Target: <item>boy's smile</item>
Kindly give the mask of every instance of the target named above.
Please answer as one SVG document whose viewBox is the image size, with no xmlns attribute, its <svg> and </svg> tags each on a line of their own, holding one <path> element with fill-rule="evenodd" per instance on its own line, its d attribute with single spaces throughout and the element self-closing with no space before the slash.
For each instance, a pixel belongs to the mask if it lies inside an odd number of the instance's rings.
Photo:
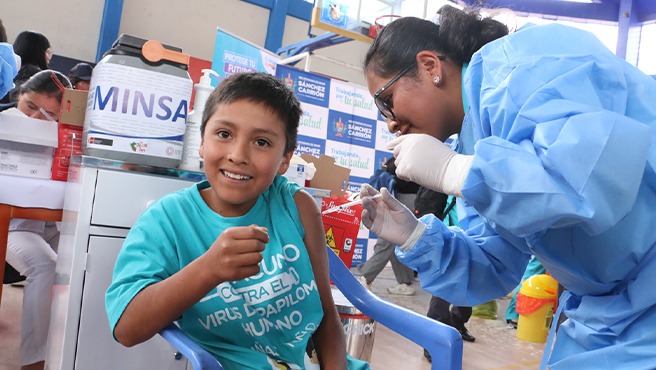
<svg viewBox="0 0 656 370">
<path fill-rule="evenodd" d="M 284 174 L 293 153 L 284 153 L 286 141 L 283 121 L 264 104 L 243 99 L 231 103 L 219 105 L 207 123 L 201 145 L 200 154 L 204 161 L 205 173 L 211 186 L 202 192 L 203 199 L 216 212 L 224 216 L 231 217 L 244 215 L 254 206 L 259 195 L 270 186 L 276 174 Z"/>
</svg>

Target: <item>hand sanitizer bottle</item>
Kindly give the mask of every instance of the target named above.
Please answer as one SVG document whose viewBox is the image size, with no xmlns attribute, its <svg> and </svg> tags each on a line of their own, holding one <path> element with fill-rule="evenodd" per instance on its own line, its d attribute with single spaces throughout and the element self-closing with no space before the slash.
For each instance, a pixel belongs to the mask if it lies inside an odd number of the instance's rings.
<svg viewBox="0 0 656 370">
<path fill-rule="evenodd" d="M 211 75 L 220 76 L 216 72 L 210 69 L 202 69 L 203 74 L 198 83 L 194 85 L 195 91 L 195 96 L 193 110 L 188 114 L 184 137 L 182 159 L 179 168 L 183 170 L 195 172 L 203 172 L 202 160 L 199 153 L 201 142 L 201 136 L 200 129 L 202 120 L 202 116 L 207 99 L 214 88 L 211 84 Z"/>
</svg>

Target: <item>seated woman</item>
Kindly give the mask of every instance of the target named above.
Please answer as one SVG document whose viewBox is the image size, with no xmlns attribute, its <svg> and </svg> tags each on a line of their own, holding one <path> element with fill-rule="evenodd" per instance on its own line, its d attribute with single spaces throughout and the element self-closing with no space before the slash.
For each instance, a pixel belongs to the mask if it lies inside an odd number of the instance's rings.
<svg viewBox="0 0 656 370">
<path fill-rule="evenodd" d="M 20 86 L 28 80 L 32 76 L 40 71 L 48 69 L 53 54 L 50 48 L 50 43 L 47 37 L 39 32 L 28 30 L 20 33 L 16 38 L 13 44 L 14 51 L 20 58 L 20 68 L 13 80 L 15 87 L 0 99 L 0 104 L 16 102 L 20 93 Z"/>
<path fill-rule="evenodd" d="M 56 254 L 59 236 L 59 232 L 55 223 L 32 220 L 11 219 L 8 241 L 6 261 L 22 275 L 27 277 L 28 284 L 24 289 L 20 348 L 22 369 L 43 369 L 49 324 L 52 290 L 55 274 Z M 71 87 L 69 80 L 61 73 L 50 70 L 45 70 L 35 74 L 21 86 L 18 101 L 5 106 L 1 114 L 26 115 L 33 118 L 45 120 L 58 120 L 61 108 L 63 87 Z M 55 79 L 61 84 L 56 84 Z"/>
<path fill-rule="evenodd" d="M 343 329 L 331 294 L 325 236 L 319 209 L 310 195 L 282 176 L 288 168 L 296 143 L 301 107 L 293 92 L 274 76 L 262 73 L 235 74 L 223 80 L 208 98 L 201 125 L 202 141 L 200 151 L 207 180 L 162 198 L 144 212 L 129 233 L 116 262 L 113 280 L 106 294 L 106 306 L 112 333 L 120 343 L 130 346 L 146 341 L 172 321 L 177 320 L 183 331 L 217 358 L 226 369 L 351 369 L 370 369 L 367 363 L 347 357 Z M 306 349 L 311 340 L 318 356 L 307 356 Z"/>
</svg>

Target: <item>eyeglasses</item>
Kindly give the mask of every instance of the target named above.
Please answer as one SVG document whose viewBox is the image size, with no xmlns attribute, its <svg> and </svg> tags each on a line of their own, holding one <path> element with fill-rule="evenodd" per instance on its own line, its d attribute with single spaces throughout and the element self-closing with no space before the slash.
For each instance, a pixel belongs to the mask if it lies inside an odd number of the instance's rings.
<svg viewBox="0 0 656 370">
<path fill-rule="evenodd" d="M 392 108 L 386 99 L 381 99 L 380 95 L 399 79 L 413 67 L 416 65 L 414 62 L 402 70 L 380 89 L 374 94 L 374 101 L 377 107 L 380 111 L 382 116 L 388 119 L 396 120 L 396 118 L 392 110 Z"/>
<path fill-rule="evenodd" d="M 407 67 L 402 70 L 394 77 L 380 89 L 374 94 L 374 101 L 377 107 L 380 111 L 382 116 L 387 119 L 396 120 L 396 118 L 392 110 L 392 108 L 389 102 L 388 103 L 389 99 L 381 99 L 380 97 L 386 89 L 387 89 L 411 69 L 415 65 L 415 61 Z M 446 60 L 446 56 L 442 55 L 439 55 L 436 57 L 443 61 Z"/>
</svg>

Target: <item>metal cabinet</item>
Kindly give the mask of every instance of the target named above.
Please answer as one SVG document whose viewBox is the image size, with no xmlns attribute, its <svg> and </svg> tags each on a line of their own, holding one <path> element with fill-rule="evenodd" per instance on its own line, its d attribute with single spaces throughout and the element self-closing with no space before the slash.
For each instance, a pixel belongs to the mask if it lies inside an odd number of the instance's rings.
<svg viewBox="0 0 656 370">
<path fill-rule="evenodd" d="M 46 362 L 46 369 L 78 369 L 82 370 L 149 369 L 179 370 L 187 368 L 188 364 L 165 340 L 158 336 L 131 348 L 124 347 L 113 340 L 104 308 L 104 294 L 111 280 L 114 263 L 129 229 L 140 215 L 150 204 L 164 195 L 192 185 L 191 181 L 144 172 L 124 171 L 119 163 L 82 157 L 72 165 L 66 192 L 53 298 L 52 314 Z"/>
</svg>

